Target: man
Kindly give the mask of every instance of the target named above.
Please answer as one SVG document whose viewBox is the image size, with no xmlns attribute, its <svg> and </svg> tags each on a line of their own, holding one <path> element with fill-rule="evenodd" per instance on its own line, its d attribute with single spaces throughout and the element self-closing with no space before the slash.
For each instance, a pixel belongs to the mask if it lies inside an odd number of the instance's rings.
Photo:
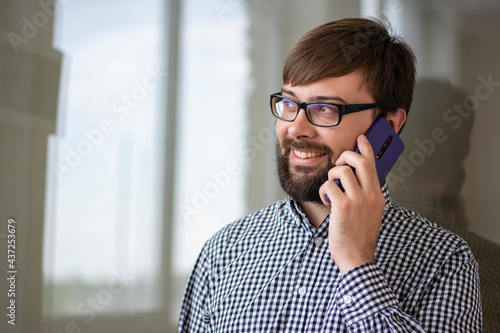
<svg viewBox="0 0 500 333">
<path fill-rule="evenodd" d="M 386 28 L 378 22 L 364 19 L 346 19 L 328 23 L 318 27 L 301 38 L 288 55 L 284 63 L 282 91 L 271 96 L 271 110 L 278 119 L 276 127 L 278 139 L 277 158 L 280 183 L 290 197 L 226 226 L 205 244 L 188 283 L 180 316 L 179 332 L 479 332 L 481 328 L 481 311 L 477 265 L 465 242 L 453 234 L 411 212 L 392 204 L 385 182 L 381 187 L 377 177 L 372 149 L 364 134 L 378 115 L 383 115 L 397 132 L 402 128 L 410 106 L 415 78 L 415 61 L 413 53 L 403 42 L 389 35 Z M 334 182 L 336 178 L 341 181 L 344 191 Z M 358 146 L 360 155 L 353 151 Z"/>
</svg>

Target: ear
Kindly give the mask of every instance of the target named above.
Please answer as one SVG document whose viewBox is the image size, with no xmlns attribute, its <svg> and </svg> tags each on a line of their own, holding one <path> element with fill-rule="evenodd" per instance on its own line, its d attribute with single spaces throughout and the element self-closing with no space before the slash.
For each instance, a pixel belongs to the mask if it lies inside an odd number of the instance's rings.
<svg viewBox="0 0 500 333">
<path fill-rule="evenodd" d="M 388 121 L 395 131 L 397 133 L 399 133 L 399 131 L 405 122 L 406 120 L 406 112 L 403 108 L 398 108 L 395 112 L 391 112 L 387 113 L 385 117 Z"/>
</svg>

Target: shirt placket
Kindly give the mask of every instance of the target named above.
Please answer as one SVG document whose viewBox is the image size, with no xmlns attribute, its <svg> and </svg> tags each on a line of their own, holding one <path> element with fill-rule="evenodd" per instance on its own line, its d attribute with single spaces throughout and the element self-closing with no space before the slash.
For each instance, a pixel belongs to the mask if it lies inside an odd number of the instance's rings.
<svg viewBox="0 0 500 333">
<path fill-rule="evenodd" d="M 324 223 L 318 229 L 314 229 L 307 220 L 303 220 L 301 227 L 307 235 L 308 241 L 304 247 L 301 254 L 297 259 L 299 261 L 297 266 L 298 268 L 297 276 L 294 287 L 292 290 L 293 294 L 286 327 L 286 332 L 295 332 L 299 329 L 303 329 L 306 322 L 311 319 L 311 314 L 316 306 L 316 302 L 318 294 L 318 286 L 317 275 L 320 274 L 318 264 L 323 258 L 328 250 L 328 242 L 327 235 L 328 223 Z"/>
</svg>

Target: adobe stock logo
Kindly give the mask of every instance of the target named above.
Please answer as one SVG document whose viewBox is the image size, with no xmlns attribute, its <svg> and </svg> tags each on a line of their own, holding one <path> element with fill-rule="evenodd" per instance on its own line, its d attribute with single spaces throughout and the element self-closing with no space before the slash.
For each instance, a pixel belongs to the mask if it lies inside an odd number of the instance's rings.
<svg viewBox="0 0 500 333">
<path fill-rule="evenodd" d="M 462 126 L 463 122 L 479 109 L 480 104 L 491 97 L 494 92 L 500 87 L 500 81 L 494 81 L 490 73 L 486 78 L 480 74 L 477 78 L 478 83 L 474 89 L 474 93 L 465 97 L 461 103 L 456 103 L 451 107 L 445 110 L 442 117 L 444 122 L 449 124 L 448 131 L 441 127 L 437 127 L 433 128 L 429 137 L 419 139 L 417 138 L 412 141 L 417 147 L 407 154 L 407 158 L 400 156 L 398 168 L 394 168 L 398 172 L 391 172 L 387 178 L 390 183 L 394 185 L 403 182 L 414 173 L 417 168 L 424 164 L 427 159 L 435 153 L 438 146 L 447 142 L 451 131 L 456 131 Z"/>
<path fill-rule="evenodd" d="M 226 189 L 234 178 L 241 176 L 245 169 L 238 159 L 232 159 L 226 163 L 224 169 L 214 172 L 209 173 L 210 180 L 200 187 L 195 187 L 192 191 L 192 196 L 189 203 L 184 202 L 180 203 L 179 210 L 182 217 L 185 222 L 191 222 L 192 217 L 200 215 L 220 193 Z M 238 152 L 248 165 L 275 139 L 275 132 L 271 128 L 275 128 L 275 120 L 271 119 L 268 127 L 264 127 L 255 135 L 247 137 L 238 147 Z"/>
<path fill-rule="evenodd" d="M 53 18 L 55 10 L 56 2 L 63 5 L 68 3 L 69 0 L 41 0 L 36 3 L 40 9 L 33 14 L 31 18 L 24 16 L 20 19 L 23 23 L 19 33 L 14 32 L 10 32 L 6 35 L 9 41 L 16 54 L 19 52 L 19 47 L 24 44 L 25 45 L 38 35 L 39 31 L 43 28 L 50 22 L 49 18 Z"/>
<path fill-rule="evenodd" d="M 163 71 L 159 68 L 154 68 L 148 65 L 145 69 L 145 74 L 139 84 L 134 86 L 127 92 L 122 94 L 111 103 L 110 108 L 111 112 L 118 118 L 118 122 L 109 117 L 104 117 L 99 120 L 96 127 L 89 129 L 84 128 L 81 132 L 83 137 L 75 145 L 62 144 L 65 151 L 63 158 L 56 161 L 52 167 L 60 181 L 65 175 L 73 173 L 75 169 L 81 165 L 86 158 L 92 154 L 94 150 L 103 143 L 105 139 L 119 127 L 120 122 L 129 117 L 133 110 L 139 107 L 165 80 L 167 76 L 167 72 Z"/>
<path fill-rule="evenodd" d="M 88 326 L 85 326 L 95 320 L 97 316 L 109 306 L 123 298 L 130 284 L 132 288 L 135 281 L 135 277 L 129 274 L 123 269 L 121 273 L 115 269 L 111 271 L 112 276 L 108 282 L 108 286 L 100 290 L 93 296 L 95 297 L 88 296 L 85 301 L 78 304 L 75 310 L 77 317 L 65 323 L 63 332 L 59 331 L 58 333 L 79 333 L 88 332 Z M 78 319 L 84 319 L 82 321 Z"/>
<path fill-rule="evenodd" d="M 227 12 L 231 12 L 241 5 L 242 1 L 243 0 L 214 0 L 212 3 L 214 9 L 217 13 L 220 19 L 220 20 L 224 20 Z"/>
</svg>

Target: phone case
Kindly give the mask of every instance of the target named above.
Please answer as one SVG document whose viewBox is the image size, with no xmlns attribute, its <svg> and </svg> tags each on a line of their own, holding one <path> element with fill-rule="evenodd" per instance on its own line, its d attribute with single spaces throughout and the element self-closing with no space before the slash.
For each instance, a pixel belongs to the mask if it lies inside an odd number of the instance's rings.
<svg viewBox="0 0 500 333">
<path fill-rule="evenodd" d="M 365 135 L 372 146 L 375 158 L 376 168 L 380 184 L 382 184 L 404 149 L 404 145 L 402 141 L 386 119 L 383 116 L 378 117 L 367 131 Z M 334 182 L 344 191 L 339 179 Z M 360 153 L 359 149 L 356 147 L 355 152 Z"/>
</svg>

